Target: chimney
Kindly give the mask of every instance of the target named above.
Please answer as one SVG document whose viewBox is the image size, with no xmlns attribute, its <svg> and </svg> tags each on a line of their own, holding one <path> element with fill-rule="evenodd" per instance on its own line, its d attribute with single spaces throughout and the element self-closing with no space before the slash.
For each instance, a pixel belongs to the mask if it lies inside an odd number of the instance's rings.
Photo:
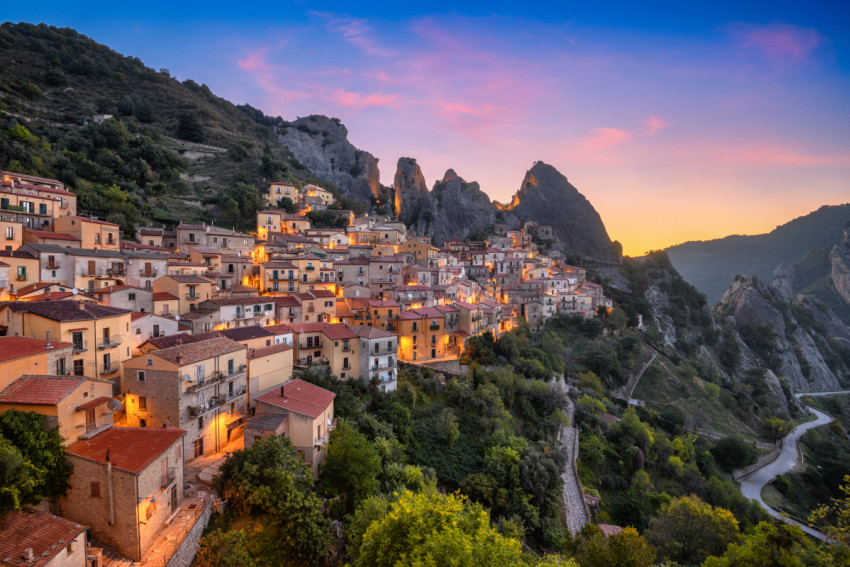
<svg viewBox="0 0 850 567">
<path fill-rule="evenodd" d="M 176 357 L 176 362 L 177 364 L 181 364 L 183 359 L 183 357 L 182 353 L 178 353 Z"/>
<path fill-rule="evenodd" d="M 86 309 L 85 305 L 85 301 L 80 300 L 79 302 L 78 300 L 78 309 L 81 311 L 85 311 Z"/>
<path fill-rule="evenodd" d="M 24 550 L 23 559 L 28 562 L 33 562 L 34 558 L 33 548 L 29 547 Z"/>
<path fill-rule="evenodd" d="M 284 387 L 283 384 L 280 388 L 280 394 L 281 398 L 286 398 L 285 393 Z"/>
</svg>

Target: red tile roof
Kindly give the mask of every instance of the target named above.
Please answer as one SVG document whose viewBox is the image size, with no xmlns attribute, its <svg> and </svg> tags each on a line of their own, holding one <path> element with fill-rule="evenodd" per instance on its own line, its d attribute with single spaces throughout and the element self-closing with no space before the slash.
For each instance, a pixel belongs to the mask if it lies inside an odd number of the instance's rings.
<svg viewBox="0 0 850 567">
<path fill-rule="evenodd" d="M 292 329 L 289 325 L 285 324 L 279 324 L 275 325 L 269 325 L 264 328 L 276 335 L 283 334 L 292 333 Z"/>
<path fill-rule="evenodd" d="M 60 240 L 73 241 L 80 242 L 80 239 L 68 234 L 44 231 L 30 229 L 24 228 L 28 233 L 36 237 L 41 239 Z"/>
<path fill-rule="evenodd" d="M 53 320 L 63 322 L 90 320 L 118 316 L 130 313 L 129 310 L 119 308 L 72 300 L 62 300 L 58 301 L 33 301 L 9 303 L 5 305 L 15 312 L 29 312 Z"/>
<path fill-rule="evenodd" d="M 284 343 L 277 344 L 265 347 L 253 349 L 249 349 L 247 357 L 249 359 L 253 359 L 271 355 L 293 349 L 294 348 Z"/>
<path fill-rule="evenodd" d="M 280 387 L 266 393 L 256 399 L 265 403 L 314 418 L 320 416 L 330 406 L 336 395 L 329 391 L 299 379 L 294 379 Z M 280 395 L 283 389 L 283 396 Z"/>
<path fill-rule="evenodd" d="M 114 467 L 136 474 L 141 472 L 175 443 L 187 432 L 176 428 L 137 428 L 111 427 L 89 439 L 78 441 L 66 448 L 66 453 L 99 463 L 106 463 L 106 455 L 108 450 L 110 461 Z"/>
<path fill-rule="evenodd" d="M 85 381 L 85 377 L 75 376 L 25 375 L 16 380 L 0 393 L 0 403 L 9 404 L 42 405 L 52 406 L 60 402 Z"/>
<path fill-rule="evenodd" d="M 95 408 L 107 403 L 113 399 L 113 398 L 106 396 L 101 396 L 90 401 L 82 404 L 75 409 L 80 410 L 86 410 Z"/>
<path fill-rule="evenodd" d="M 164 301 L 177 300 L 177 297 L 167 292 L 155 292 L 151 295 L 154 301 Z"/>
<path fill-rule="evenodd" d="M 93 223 L 98 224 L 115 227 L 119 227 L 119 225 L 117 224 L 88 217 L 78 216 L 71 216 L 70 218 L 85 222 Z"/>
<path fill-rule="evenodd" d="M 50 562 L 60 553 L 64 554 L 69 543 L 87 529 L 85 526 L 55 515 L 29 510 L 11 512 L 0 520 L 0 564 L 5 565 L 24 565 L 28 567 L 40 567 Z M 26 549 L 32 549 L 34 559 L 30 562 L 23 559 Z"/>
<path fill-rule="evenodd" d="M 47 340 L 25 337 L 4 336 L 6 337 L 0 337 L 0 362 L 34 355 L 49 352 Z M 50 347 L 54 348 L 70 347 L 73 343 L 54 341 L 50 341 Z"/>
<path fill-rule="evenodd" d="M 372 339 L 379 339 L 392 338 L 396 337 L 396 334 L 374 327 L 359 325 L 349 326 L 350 330 L 361 338 Z"/>
<path fill-rule="evenodd" d="M 245 346 L 228 338 L 220 336 L 213 338 L 197 342 L 175 346 L 168 348 L 152 351 L 149 355 L 158 357 L 169 362 L 183 366 L 234 352 L 246 350 Z M 178 356 L 180 360 L 178 363 Z"/>
</svg>

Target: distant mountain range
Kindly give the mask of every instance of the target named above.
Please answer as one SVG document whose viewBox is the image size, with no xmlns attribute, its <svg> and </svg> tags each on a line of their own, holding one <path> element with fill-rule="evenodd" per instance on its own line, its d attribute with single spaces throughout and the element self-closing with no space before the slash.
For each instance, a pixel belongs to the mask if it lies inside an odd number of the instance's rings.
<svg viewBox="0 0 850 567">
<path fill-rule="evenodd" d="M 798 275 L 803 277 L 797 283 L 796 291 L 803 291 L 825 275 L 828 271 L 830 250 L 843 240 L 842 228 L 850 221 L 850 204 L 825 206 L 807 215 L 795 219 L 778 227 L 769 233 L 751 236 L 736 235 L 714 240 L 688 242 L 667 248 L 667 253 L 674 267 L 686 280 L 706 295 L 710 304 L 717 303 L 738 274 L 753 275 L 768 283 L 772 281 L 774 272 L 780 264 L 799 264 Z M 820 265 L 815 272 L 811 270 Z"/>
</svg>

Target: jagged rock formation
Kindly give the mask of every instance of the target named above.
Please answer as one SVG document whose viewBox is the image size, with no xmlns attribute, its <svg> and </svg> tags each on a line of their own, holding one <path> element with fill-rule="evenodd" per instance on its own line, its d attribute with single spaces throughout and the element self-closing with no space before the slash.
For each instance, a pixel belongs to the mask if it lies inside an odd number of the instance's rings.
<svg viewBox="0 0 850 567">
<path fill-rule="evenodd" d="M 831 279 L 836 292 L 847 305 L 850 305 L 850 229 L 844 228 L 844 239 L 841 243 L 834 246 L 830 254 L 829 259 L 831 267 Z"/>
<path fill-rule="evenodd" d="M 775 290 L 786 300 L 793 298 L 795 294 L 795 282 L 796 270 L 792 265 L 782 262 L 774 271 L 772 285 Z"/>
<path fill-rule="evenodd" d="M 559 172 L 553 167 L 542 162 L 536 162 L 532 168 L 527 172 L 520 188 L 506 208 L 522 223 L 533 220 L 539 224 L 552 226 L 561 249 L 587 258 L 615 261 L 619 260 L 619 254 L 612 244 L 600 216 L 587 199 Z"/>
<path fill-rule="evenodd" d="M 476 182 L 466 182 L 451 169 L 446 172 L 442 180 L 436 182 L 432 190 L 427 190 L 422 172 L 415 160 L 410 158 L 400 158 L 394 181 L 395 201 L 399 217 L 407 224 L 409 232 L 420 235 L 430 236 L 435 244 L 440 245 L 445 239 L 465 237 L 479 230 L 491 230 L 495 222 L 497 209 Z"/>
<path fill-rule="evenodd" d="M 378 196 L 380 192 L 380 173 L 378 167 L 378 159 L 369 153 L 358 149 L 349 142 L 347 129 L 338 119 L 317 115 L 297 119 L 278 129 L 278 136 L 281 142 L 288 147 L 295 157 L 318 177 L 335 184 L 344 196 L 368 202 L 372 196 Z"/>
<path fill-rule="evenodd" d="M 769 342 L 765 338 L 760 356 L 769 358 L 772 367 L 778 375 L 784 377 L 792 388 L 802 391 L 839 389 L 845 379 L 846 369 L 827 363 L 823 351 L 830 349 L 829 339 L 838 336 L 850 335 L 850 331 L 829 312 L 821 308 L 809 298 L 799 297 L 788 303 L 777 289 L 762 282 L 756 278 L 739 276 L 728 289 L 717 308 L 736 324 L 739 331 L 768 329 L 776 333 Z"/>
</svg>

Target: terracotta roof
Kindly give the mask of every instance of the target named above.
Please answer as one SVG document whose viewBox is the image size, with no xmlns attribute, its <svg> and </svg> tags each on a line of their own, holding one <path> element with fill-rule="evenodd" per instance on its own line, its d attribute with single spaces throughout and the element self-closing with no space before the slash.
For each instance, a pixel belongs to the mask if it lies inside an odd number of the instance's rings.
<svg viewBox="0 0 850 567">
<path fill-rule="evenodd" d="M 160 301 L 177 300 L 179 298 L 167 292 L 155 292 L 151 295 L 154 301 Z"/>
<path fill-rule="evenodd" d="M 204 303 L 212 303 L 219 306 L 248 305 L 266 303 L 272 303 L 271 298 L 256 296 L 254 297 L 241 297 L 221 298 L 205 300 Z"/>
<path fill-rule="evenodd" d="M 75 295 L 71 292 L 50 292 L 38 296 L 41 300 L 46 301 L 55 301 L 67 299 L 71 298 Z"/>
<path fill-rule="evenodd" d="M 84 410 L 93 409 L 107 403 L 113 399 L 113 398 L 106 396 L 101 396 L 90 401 L 82 404 L 75 409 L 80 410 Z"/>
<path fill-rule="evenodd" d="M 5 336 L 0 338 L 0 362 L 30 356 L 37 354 L 49 352 L 47 348 L 48 340 L 26 337 Z M 73 343 L 56 341 L 51 340 L 49 344 L 53 348 L 71 347 Z"/>
<path fill-rule="evenodd" d="M 369 307 L 386 308 L 398 307 L 400 306 L 396 301 L 388 299 L 382 300 L 369 300 L 368 303 Z"/>
<path fill-rule="evenodd" d="M 80 239 L 68 234 L 44 231 L 36 230 L 25 228 L 24 230 L 30 234 L 38 238 L 45 239 L 60 240 L 73 241 L 80 242 Z"/>
<path fill-rule="evenodd" d="M 220 336 L 217 331 L 212 331 L 193 335 L 189 334 L 179 333 L 150 339 L 146 342 L 159 349 L 164 349 L 183 344 L 189 344 L 206 340 Z"/>
<path fill-rule="evenodd" d="M 334 293 L 328 290 L 314 290 L 310 292 L 315 298 L 328 298 L 335 297 Z"/>
<path fill-rule="evenodd" d="M 299 379 L 294 379 L 275 389 L 255 399 L 281 408 L 314 418 L 320 416 L 330 405 L 336 396 L 334 393 Z M 280 396 L 283 389 L 284 396 Z"/>
<path fill-rule="evenodd" d="M 374 327 L 359 325 L 349 326 L 350 330 L 361 338 L 372 339 L 394 338 L 396 335 L 388 331 Z"/>
<path fill-rule="evenodd" d="M 331 340 L 339 340 L 356 338 L 357 335 L 352 332 L 345 323 L 339 323 L 326 325 L 325 329 L 320 331 Z"/>
<path fill-rule="evenodd" d="M 264 328 L 276 335 L 281 334 L 285 334 L 292 333 L 292 329 L 289 325 L 285 324 L 279 324 L 275 325 L 269 325 Z"/>
<path fill-rule="evenodd" d="M 19 250 L 14 251 L 4 250 L 0 250 L 0 257 L 24 258 L 25 259 L 36 259 L 36 257 L 29 253 L 25 251 Z"/>
<path fill-rule="evenodd" d="M 17 313 L 28 312 L 49 319 L 62 322 L 90 320 L 118 316 L 130 313 L 130 310 L 84 302 L 80 302 L 73 300 L 61 300 L 59 301 L 33 301 L 9 303 L 5 305 Z"/>
<path fill-rule="evenodd" d="M 254 359 L 285 351 L 292 350 L 292 347 L 284 343 L 277 344 L 265 347 L 253 349 L 249 349 L 247 357 L 249 359 Z"/>
<path fill-rule="evenodd" d="M 179 283 L 212 283 L 207 279 L 199 276 L 193 275 L 174 275 L 170 274 L 164 277 L 170 278 Z"/>
<path fill-rule="evenodd" d="M 182 437 L 186 433 L 183 429 L 171 428 L 139 428 L 111 427 L 89 439 L 78 441 L 66 448 L 66 453 L 100 463 L 106 463 L 106 455 L 109 451 L 110 461 L 114 467 L 138 474 Z"/>
<path fill-rule="evenodd" d="M 28 294 L 31 292 L 36 291 L 43 289 L 47 287 L 56 286 L 61 285 L 56 283 L 50 282 L 35 282 L 37 283 L 30 284 L 21 288 L 17 291 L 17 295 L 20 296 Z M 69 287 L 67 286 L 61 286 L 64 287 Z"/>
<path fill-rule="evenodd" d="M 165 348 L 149 353 L 169 362 L 183 366 L 212 358 L 217 356 L 245 350 L 245 346 L 228 338 L 220 336 L 215 337 L 207 340 Z M 182 358 L 178 363 L 178 357 Z"/>
<path fill-rule="evenodd" d="M 0 562 L 4 565 L 19 565 L 29 567 L 40 567 L 50 562 L 60 553 L 65 554 L 66 546 L 88 528 L 59 516 L 31 510 L 11 512 L 0 520 Z M 33 561 L 23 559 L 25 550 L 32 549 Z"/>
<path fill-rule="evenodd" d="M 78 216 L 71 216 L 70 218 L 81 221 L 86 222 L 110 226 L 118 228 L 120 226 L 117 224 L 88 217 Z"/>
<path fill-rule="evenodd" d="M 274 336 L 274 333 L 259 325 L 250 326 L 227 329 L 216 331 L 221 335 L 226 337 L 234 341 L 240 341 L 258 338 Z"/>
<path fill-rule="evenodd" d="M 285 296 L 283 297 L 277 297 L 273 300 L 278 306 L 283 307 L 300 307 L 301 304 L 296 297 L 290 296 Z"/>
<path fill-rule="evenodd" d="M 16 380 L 0 393 L 0 403 L 9 404 L 44 405 L 56 405 L 87 379 L 85 377 L 73 376 L 74 377 L 45 375 L 25 375 Z"/>
<path fill-rule="evenodd" d="M 288 420 L 288 416 L 285 414 L 261 414 L 252 418 L 246 423 L 245 428 L 248 429 L 248 428 L 262 430 L 276 431 L 282 424 Z"/>
</svg>

